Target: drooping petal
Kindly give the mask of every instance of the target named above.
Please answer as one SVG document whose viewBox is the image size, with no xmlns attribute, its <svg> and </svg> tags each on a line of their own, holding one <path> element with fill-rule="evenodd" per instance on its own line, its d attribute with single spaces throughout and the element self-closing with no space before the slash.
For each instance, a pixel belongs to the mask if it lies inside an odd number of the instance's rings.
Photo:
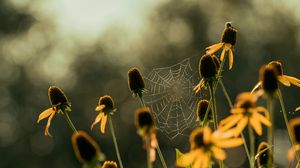
<svg viewBox="0 0 300 168">
<path fill-rule="evenodd" d="M 269 119 L 269 114 L 268 110 L 261 106 L 257 106 L 259 107 L 256 107 L 256 111 L 259 112 L 263 112 L 265 116 L 266 119 Z"/>
<path fill-rule="evenodd" d="M 52 109 L 54 108 L 49 108 L 45 110 L 39 115 L 37 122 L 38 123 L 42 120 L 48 117 L 53 113 L 56 112 Z"/>
<path fill-rule="evenodd" d="M 233 52 L 231 48 L 229 50 L 229 70 L 232 69 L 233 63 L 233 58 L 234 60 L 233 56 Z"/>
<path fill-rule="evenodd" d="M 295 111 L 299 111 L 300 110 L 300 106 L 296 108 Z"/>
<path fill-rule="evenodd" d="M 97 116 L 94 122 L 92 123 L 91 128 L 91 129 L 98 123 L 99 123 L 104 115 L 104 112 L 100 112 Z"/>
<path fill-rule="evenodd" d="M 204 143 L 209 143 L 209 142 L 211 139 L 212 130 L 208 127 L 204 127 L 203 130 L 203 134 L 204 138 L 203 136 Z"/>
<path fill-rule="evenodd" d="M 297 78 L 291 76 L 285 75 L 282 76 L 285 78 L 291 83 L 296 86 L 300 87 L 300 80 Z"/>
<path fill-rule="evenodd" d="M 246 126 L 248 122 L 248 117 L 243 117 L 239 122 L 236 127 L 235 132 L 235 136 L 237 137 L 243 130 Z"/>
<path fill-rule="evenodd" d="M 102 118 L 101 124 L 100 125 L 100 129 L 101 133 L 105 134 L 103 133 L 105 133 L 105 129 L 107 121 L 107 115 L 104 115 Z"/>
<path fill-rule="evenodd" d="M 199 157 L 196 157 L 194 162 L 192 166 L 192 168 L 203 168 L 201 167 L 203 164 L 203 160 L 205 156 L 201 157 L 203 156 Z"/>
<path fill-rule="evenodd" d="M 208 168 L 210 163 L 211 155 L 209 154 L 205 155 L 204 155 L 202 160 L 202 164 L 200 168 Z"/>
<path fill-rule="evenodd" d="M 96 111 L 102 111 L 105 107 L 105 105 L 100 105 L 96 107 L 95 110 Z"/>
<path fill-rule="evenodd" d="M 52 119 L 54 116 L 56 112 L 52 112 L 54 113 L 51 113 L 50 117 L 48 119 L 47 124 L 45 130 L 45 136 L 51 136 L 50 132 L 49 134 L 49 130 L 51 123 Z"/>
<path fill-rule="evenodd" d="M 232 139 L 220 140 L 215 142 L 215 145 L 220 147 L 221 148 L 231 148 L 239 146 L 243 144 L 244 142 L 245 141 L 241 138 L 230 138 Z"/>
<path fill-rule="evenodd" d="M 205 83 L 203 79 L 201 79 L 198 85 L 197 84 L 193 90 L 196 92 L 194 93 L 198 93 L 200 91 L 202 91 L 200 90 L 204 87 Z"/>
<path fill-rule="evenodd" d="M 224 44 L 225 43 L 218 43 L 216 44 L 215 44 L 206 48 L 206 54 L 212 55 L 213 54 L 219 50 Z"/>
<path fill-rule="evenodd" d="M 289 80 L 283 76 L 278 76 L 277 78 L 279 82 L 283 84 L 284 85 L 289 87 L 291 85 Z"/>
<path fill-rule="evenodd" d="M 270 127 L 272 124 L 269 120 L 269 119 L 258 113 L 255 113 L 255 116 L 252 116 L 257 120 L 258 120 L 265 125 Z"/>
<path fill-rule="evenodd" d="M 257 119 L 253 117 L 250 118 L 250 123 L 252 127 L 255 131 L 257 134 L 261 136 L 262 134 L 262 128 L 261 124 L 258 119 Z"/>
<path fill-rule="evenodd" d="M 224 160 L 226 158 L 226 154 L 225 153 L 221 148 L 214 146 L 212 146 L 211 148 L 211 152 L 212 151 L 215 158 L 219 160 Z"/>
<path fill-rule="evenodd" d="M 245 109 L 243 108 L 232 108 L 231 111 L 231 113 L 236 114 L 240 113 L 244 113 L 245 111 Z"/>
<path fill-rule="evenodd" d="M 260 86 L 261 88 L 262 82 L 258 82 L 254 87 L 251 92 L 251 94 L 255 92 Z"/>
<path fill-rule="evenodd" d="M 150 148 L 150 161 L 153 162 L 156 160 L 156 152 L 155 148 Z"/>
<path fill-rule="evenodd" d="M 227 123 L 223 125 L 222 121 L 224 120 L 222 120 L 220 123 L 221 127 L 220 128 L 221 131 L 224 131 L 229 129 L 238 123 L 239 120 L 242 119 L 243 115 L 239 114 L 237 115 L 232 115 L 228 117 L 230 119 L 224 119 L 228 121 Z"/>
<path fill-rule="evenodd" d="M 199 153 L 199 149 L 195 149 L 197 150 L 193 150 L 183 155 L 179 158 L 178 158 L 176 162 L 177 166 L 184 167 L 191 165 L 194 161 L 196 157 Z"/>
<path fill-rule="evenodd" d="M 227 50 L 223 49 L 221 54 L 220 59 L 222 62 L 224 59 L 224 58 L 226 51 Z"/>
</svg>

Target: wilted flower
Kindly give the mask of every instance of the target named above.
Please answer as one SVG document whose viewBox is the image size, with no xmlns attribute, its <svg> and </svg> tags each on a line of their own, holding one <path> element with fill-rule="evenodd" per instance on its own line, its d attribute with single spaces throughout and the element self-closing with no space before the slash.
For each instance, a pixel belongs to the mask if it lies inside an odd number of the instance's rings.
<svg viewBox="0 0 300 168">
<path fill-rule="evenodd" d="M 83 164 L 97 164 L 97 162 L 102 161 L 103 161 L 104 157 L 104 156 L 101 152 L 99 147 L 97 144 L 86 132 L 82 131 L 78 131 L 72 134 L 72 145 L 76 156 L 79 161 Z"/>
<path fill-rule="evenodd" d="M 270 146 L 265 142 L 261 142 L 258 147 L 257 154 L 255 158 L 256 158 L 257 162 L 258 168 L 262 168 L 267 166 L 268 163 L 272 163 L 273 162 L 268 159 L 272 159 L 271 160 L 273 159 L 272 154 L 272 152 Z"/>
<path fill-rule="evenodd" d="M 149 141 L 150 143 L 148 147 L 150 148 L 150 161 L 153 162 L 155 161 L 156 155 L 155 150 L 158 144 L 156 136 L 156 127 L 154 123 L 153 117 L 149 109 L 150 108 L 139 108 L 141 109 L 137 109 L 135 113 L 135 124 L 137 128 L 137 133 L 143 138 L 144 144 L 146 147 L 147 149 L 147 143 L 145 142 Z"/>
<path fill-rule="evenodd" d="M 208 100 L 202 99 L 203 100 L 199 100 L 196 107 L 196 111 L 197 121 L 201 120 L 199 121 L 203 122 L 204 118 L 206 114 L 205 114 L 207 110 L 209 104 Z M 212 112 L 211 108 L 208 112 L 207 117 L 207 121 L 212 121 Z"/>
<path fill-rule="evenodd" d="M 92 123 L 91 128 L 92 129 L 96 124 L 100 122 L 100 129 L 101 133 L 105 133 L 105 129 L 107 121 L 107 115 L 112 115 L 116 110 L 114 106 L 114 103 L 112 98 L 111 97 L 111 96 L 106 95 L 101 97 L 100 98 L 98 104 L 98 105 L 95 110 L 99 112 L 99 113 L 96 118 L 94 122 Z"/>
<path fill-rule="evenodd" d="M 208 127 L 200 127 L 202 128 L 197 128 L 190 133 L 190 138 L 191 150 L 187 153 L 180 157 L 177 161 L 177 166 L 184 167 L 191 165 L 192 165 L 192 168 L 208 168 L 211 161 L 211 157 L 213 156 L 215 158 L 219 160 L 223 160 L 226 158 L 226 154 L 222 148 L 231 148 L 239 146 L 243 144 L 245 142 L 240 138 L 230 138 L 233 136 L 225 132 L 216 131 L 212 133 L 212 130 Z"/>
<path fill-rule="evenodd" d="M 231 110 L 231 115 L 220 122 L 220 129 L 224 131 L 229 129 L 236 125 L 234 132 L 235 136 L 241 135 L 240 134 L 247 125 L 249 123 L 258 135 L 262 135 L 262 124 L 263 124 L 269 127 L 271 126 L 271 122 L 269 120 L 269 116 L 268 112 L 264 107 L 260 106 L 256 106 L 257 96 L 256 94 L 252 94 L 247 92 L 241 94 L 237 97 L 237 101 L 235 105 Z M 264 113 L 265 115 L 260 114 L 260 113 Z"/>
<path fill-rule="evenodd" d="M 199 83 L 194 89 L 195 92 L 197 93 L 204 87 L 208 84 L 212 84 L 212 82 L 216 80 L 216 76 L 218 73 L 218 69 L 220 66 L 219 61 L 218 63 L 218 58 L 217 58 L 214 56 L 207 55 L 203 55 L 200 60 L 199 65 L 199 70 L 201 78 L 200 82 Z"/>
<path fill-rule="evenodd" d="M 233 46 L 235 45 L 236 41 L 237 30 L 234 28 L 232 26 L 230 22 L 226 22 L 225 24 L 225 28 L 222 35 L 222 39 L 220 43 L 215 44 L 206 48 L 207 51 L 205 52 L 210 55 L 211 55 L 218 51 L 219 49 L 223 48 L 220 58 L 220 59 L 222 62 L 227 51 L 228 53 L 229 51 L 229 69 L 231 69 L 233 64 Z"/>
<path fill-rule="evenodd" d="M 136 95 L 142 97 L 142 94 L 145 88 L 145 86 L 143 78 L 139 70 L 135 67 L 128 69 L 128 84 L 131 91 Z"/>
<path fill-rule="evenodd" d="M 48 90 L 48 94 L 51 105 L 51 107 L 42 112 L 39 116 L 37 122 L 38 123 L 42 120 L 48 117 L 48 121 L 45 130 L 45 135 L 47 136 L 51 136 L 50 132 L 49 134 L 49 130 L 51 123 L 52 119 L 56 113 L 61 113 L 63 114 L 71 111 L 71 105 L 63 91 L 59 88 L 55 86 L 50 86 Z"/>
<path fill-rule="evenodd" d="M 105 161 L 101 168 L 117 168 L 117 166 L 116 162 L 112 161 Z"/>
</svg>

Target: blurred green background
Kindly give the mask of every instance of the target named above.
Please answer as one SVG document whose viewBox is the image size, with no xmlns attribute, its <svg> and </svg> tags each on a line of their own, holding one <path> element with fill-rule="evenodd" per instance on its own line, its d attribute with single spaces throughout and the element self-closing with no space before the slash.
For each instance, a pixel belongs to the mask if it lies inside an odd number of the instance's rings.
<svg viewBox="0 0 300 168">
<path fill-rule="evenodd" d="M 70 115 L 78 129 L 85 130 L 97 141 L 109 160 L 117 160 L 110 133 L 101 136 L 97 126 L 92 132 L 89 127 L 97 114 L 94 109 L 100 96 L 108 94 L 114 98 L 117 110 L 113 117 L 116 133 L 125 167 L 134 168 L 146 167 L 146 155 L 140 138 L 136 133 L 133 118 L 135 109 L 139 107 L 138 101 L 132 97 L 127 85 L 127 71 L 129 67 L 136 66 L 146 75 L 154 68 L 171 66 L 187 58 L 200 58 L 206 47 L 219 41 L 225 22 L 231 21 L 238 30 L 238 37 L 235 49 L 234 65 L 232 71 L 224 70 L 224 82 L 233 101 L 238 93 L 251 90 L 258 80 L 258 69 L 264 64 L 272 60 L 280 60 L 283 64 L 285 73 L 292 76 L 300 77 L 300 3 L 296 0 L 278 0 L 274 1 L 248 0 L 241 1 L 237 0 L 218 1 L 204 0 L 148 0 L 144 1 L 134 0 L 129 1 L 113 0 L 1 0 L 0 5 L 0 144 L 0 168 L 16 167 L 45 168 L 81 167 L 74 155 L 70 140 L 72 132 L 61 115 L 55 115 L 50 130 L 53 137 L 44 137 L 46 121 L 36 124 L 39 113 L 50 106 L 47 94 L 47 90 L 50 85 L 56 85 L 63 89 L 71 102 L 73 111 Z M 275 162 L 280 168 L 287 164 L 286 157 L 287 150 L 290 146 L 278 103 L 276 102 Z M 159 130 L 158 137 L 162 151 L 170 167 L 175 167 L 175 146 L 184 152 L 189 150 L 188 136 L 180 136 L 172 141 Z M 300 115 L 292 110 L 299 105 L 300 90 L 294 87 L 282 89 L 290 119 Z M 230 167 L 246 167 L 242 148 L 228 151 L 229 158 L 225 163 Z M 225 112 L 219 118 L 225 117 L 229 110 L 223 95 L 218 91 L 218 109 Z M 158 160 L 154 167 L 161 167 Z M 266 138 L 256 138 L 257 142 Z"/>
</svg>

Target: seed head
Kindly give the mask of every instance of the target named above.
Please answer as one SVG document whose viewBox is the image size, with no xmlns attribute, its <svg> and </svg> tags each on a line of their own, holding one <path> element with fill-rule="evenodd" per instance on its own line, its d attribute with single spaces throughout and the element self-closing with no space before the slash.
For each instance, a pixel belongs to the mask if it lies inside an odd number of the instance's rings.
<svg viewBox="0 0 300 168">
<path fill-rule="evenodd" d="M 212 56 L 208 55 L 203 55 L 205 56 L 202 56 L 200 60 L 199 67 L 200 74 L 202 77 L 202 78 L 206 79 L 210 78 L 215 77 L 215 76 L 218 72 L 218 69 L 216 64 Z"/>
<path fill-rule="evenodd" d="M 79 132 L 75 132 L 72 136 L 72 145 L 77 158 L 81 163 L 89 163 L 96 157 L 100 154 L 100 150 L 98 145 L 97 144 L 86 132 L 82 131 L 77 131 Z"/>
<path fill-rule="evenodd" d="M 117 168 L 117 166 L 116 162 L 112 161 L 105 161 L 101 168 Z"/>
<path fill-rule="evenodd" d="M 137 109 L 135 113 L 135 124 L 138 130 L 138 133 L 142 136 L 146 135 L 150 135 L 153 128 L 155 128 L 154 120 L 149 108 L 139 108 L 141 109 Z"/>
<path fill-rule="evenodd" d="M 263 66 L 260 71 L 260 81 L 262 81 L 262 87 L 265 92 L 271 95 L 273 95 L 278 88 L 278 78 L 277 80 L 278 73 L 276 69 L 272 66 L 268 65 L 264 66 Z"/>
<path fill-rule="evenodd" d="M 257 154 L 259 154 L 259 157 L 257 159 L 257 163 L 259 168 L 267 165 L 268 164 L 268 160 L 273 158 L 272 157 L 270 146 L 265 142 L 261 142 L 258 147 Z"/>
<path fill-rule="evenodd" d="M 145 86 L 143 78 L 141 74 L 137 68 L 135 67 L 131 68 L 130 68 L 128 72 L 128 84 L 130 89 L 133 93 L 137 95 L 141 95 L 143 90 L 144 90 Z"/>
<path fill-rule="evenodd" d="M 237 31 L 236 29 L 232 27 L 231 23 L 227 22 L 226 24 L 225 22 L 225 28 L 222 35 L 222 42 L 231 44 L 232 46 L 235 45 L 236 41 Z"/>
<path fill-rule="evenodd" d="M 111 96 L 107 95 L 103 96 L 99 98 L 98 106 L 105 105 L 105 107 L 102 111 L 106 112 L 110 112 L 114 110 L 115 109 L 114 104 L 114 102 Z"/>
<path fill-rule="evenodd" d="M 278 75 L 281 75 L 279 76 L 283 75 L 283 71 L 281 62 L 277 61 L 272 61 L 267 65 L 271 66 L 275 67 L 273 68 L 277 70 Z"/>
<path fill-rule="evenodd" d="M 214 55 L 211 56 L 217 68 L 218 71 L 220 67 L 220 62 L 219 58 Z"/>
<path fill-rule="evenodd" d="M 66 96 L 63 91 L 59 88 L 55 86 L 50 86 L 48 90 L 48 94 L 49 98 L 50 101 L 52 106 L 61 105 L 59 104 L 64 105 L 70 105 L 70 104 Z"/>
<path fill-rule="evenodd" d="M 198 128 L 193 131 L 192 132 L 190 136 L 190 139 L 191 149 L 200 148 L 204 146 L 205 145 L 204 140 L 204 133 L 203 128 Z"/>
<path fill-rule="evenodd" d="M 207 100 L 204 99 L 199 101 L 198 102 L 196 110 L 196 113 L 197 117 L 201 120 L 199 121 L 203 121 L 205 116 L 205 114 L 207 110 L 209 103 Z M 207 119 L 208 121 L 212 120 L 212 113 L 211 108 L 208 112 Z"/>
<path fill-rule="evenodd" d="M 300 118 L 298 117 L 299 118 L 295 118 L 289 121 L 290 128 L 292 129 L 293 136 L 294 140 L 296 143 L 296 144 L 300 143 Z"/>
</svg>

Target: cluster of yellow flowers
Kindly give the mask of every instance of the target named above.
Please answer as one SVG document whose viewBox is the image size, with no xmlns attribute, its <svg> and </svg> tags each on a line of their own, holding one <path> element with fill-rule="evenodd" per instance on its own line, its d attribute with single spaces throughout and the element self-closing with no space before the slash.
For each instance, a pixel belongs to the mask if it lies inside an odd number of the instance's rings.
<svg viewBox="0 0 300 168">
<path fill-rule="evenodd" d="M 190 133 L 190 149 L 187 153 L 183 154 L 178 150 L 179 154 L 176 159 L 176 165 L 180 167 L 205 168 L 211 167 L 216 160 L 221 168 L 225 167 L 224 161 L 227 156 L 224 149 L 229 148 L 234 148 L 243 145 L 245 149 L 249 162 L 250 167 L 254 168 L 257 163 L 257 167 L 271 167 L 275 166 L 273 154 L 274 145 L 273 141 L 274 119 L 273 106 L 275 98 L 278 98 L 282 109 L 283 115 L 292 146 L 288 153 L 288 160 L 290 165 L 295 164 L 299 166 L 300 136 L 300 118 L 296 118 L 288 122 L 287 116 L 281 92 L 279 87 L 280 83 L 286 86 L 294 85 L 300 87 L 300 80 L 294 77 L 283 74 L 282 64 L 278 61 L 273 61 L 261 67 L 259 75 L 259 81 L 250 92 L 239 93 L 233 106 L 222 80 L 222 75 L 223 67 L 227 57 L 229 58 L 229 70 L 233 68 L 233 51 L 237 36 L 237 29 L 233 27 L 231 23 L 227 22 L 221 38 L 221 42 L 208 47 L 199 62 L 199 72 L 201 79 L 199 83 L 193 90 L 197 93 L 203 91 L 204 88 L 208 88 L 210 97 L 209 100 L 203 99 L 199 100 L 195 111 L 197 116 L 196 122 L 199 122 L 199 126 Z M 86 167 L 116 168 L 117 164 L 112 161 L 105 161 L 105 157 L 95 140 L 93 140 L 85 131 L 77 131 L 68 114 L 71 110 L 71 104 L 63 91 L 59 88 L 55 86 L 51 86 L 48 91 L 51 107 L 42 112 L 39 116 L 37 122 L 49 118 L 45 130 L 45 136 L 51 136 L 49 129 L 51 122 L 56 113 L 63 114 L 67 122 L 74 132 L 71 139 L 74 151 L 79 161 Z M 138 69 L 134 67 L 129 69 L 128 74 L 128 85 L 133 94 L 137 97 L 141 104 L 141 108 L 137 109 L 135 113 L 135 123 L 137 130 L 137 134 L 142 138 L 147 154 L 147 167 L 152 168 L 152 164 L 156 159 L 156 151 L 161 161 L 162 167 L 166 168 L 167 166 L 160 150 L 156 133 L 157 129 L 153 115 L 150 109 L 146 107 L 143 98 L 145 87 L 143 77 Z M 99 113 L 91 125 L 91 129 L 99 123 L 101 134 L 105 133 L 106 125 L 108 120 L 116 152 L 120 168 L 124 168 L 119 151 L 117 140 L 114 131 L 112 120 L 112 116 L 116 111 L 114 102 L 111 96 L 106 95 L 99 98 L 98 106 L 94 109 Z M 220 84 L 230 107 L 228 116 L 222 120 L 218 120 L 215 92 Z M 263 126 L 267 126 L 267 142 L 261 142 L 256 149 L 255 136 L 263 136 Z M 267 108 L 261 106 L 257 106 L 257 102 L 260 97 L 264 97 L 267 101 Z M 243 134 L 246 127 L 249 140 L 247 141 Z M 222 48 L 220 58 L 215 55 Z M 300 110 L 299 106 L 296 110 Z"/>
</svg>

